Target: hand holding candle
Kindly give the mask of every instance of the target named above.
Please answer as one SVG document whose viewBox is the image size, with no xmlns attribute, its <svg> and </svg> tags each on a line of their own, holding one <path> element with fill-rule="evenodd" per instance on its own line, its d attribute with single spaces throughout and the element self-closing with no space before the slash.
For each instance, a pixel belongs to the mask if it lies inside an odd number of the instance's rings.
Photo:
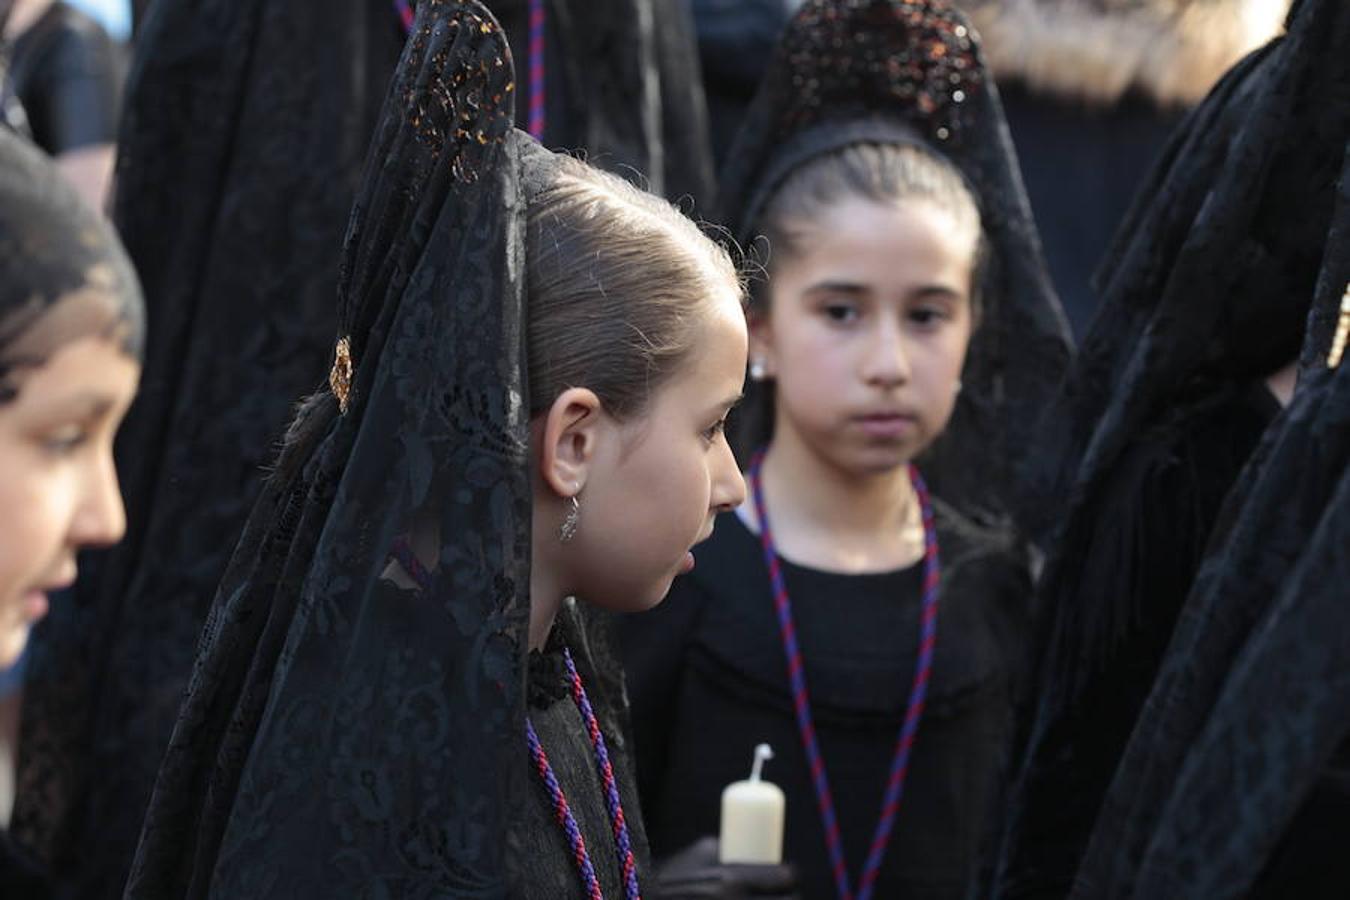
<svg viewBox="0 0 1350 900">
<path fill-rule="evenodd" d="M 785 809 L 785 797 L 780 787 L 760 779 L 764 762 L 773 758 L 773 751 L 766 743 L 756 746 L 750 780 L 732 783 L 723 791 L 721 804 L 720 859 L 721 864 L 780 864 L 782 859 L 782 845 Z"/>
</svg>

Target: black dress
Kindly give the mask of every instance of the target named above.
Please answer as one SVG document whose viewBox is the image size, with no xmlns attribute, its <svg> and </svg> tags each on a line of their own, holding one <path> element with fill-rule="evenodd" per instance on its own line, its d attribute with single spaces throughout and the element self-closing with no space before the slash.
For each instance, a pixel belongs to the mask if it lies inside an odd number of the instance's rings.
<svg viewBox="0 0 1350 900">
<path fill-rule="evenodd" d="M 9 898 L 16 900 L 37 900 L 51 895 L 50 885 L 40 869 L 21 849 L 14 845 L 5 829 L 0 829 L 0 897 Z"/>
<path fill-rule="evenodd" d="M 719 829 L 720 792 L 727 784 L 746 778 L 755 744 L 769 742 L 777 754 L 765 773 L 787 793 L 784 859 L 799 866 L 804 897 L 825 898 L 835 894 L 820 817 L 795 721 L 786 665 L 759 540 L 734 513 L 720 516 L 714 536 L 696 551 L 697 566 L 655 611 L 625 619 L 620 632 L 631 694 L 641 795 L 654 852 L 659 858 Z M 1022 668 L 1021 650 L 1029 616 L 1030 577 L 1025 557 L 1006 536 L 977 526 L 938 504 L 942 577 L 934 671 L 895 830 L 875 891 L 882 897 L 964 897 L 980 864 L 991 820 L 989 812 L 1001 793 L 1005 755 Z M 882 795 L 911 686 L 918 643 L 922 566 L 878 574 L 840 575 L 784 562 L 816 723 L 843 834 L 846 859 L 855 882 L 880 812 Z"/>
<path fill-rule="evenodd" d="M 35 143 L 52 155 L 92 145 L 113 142 L 117 133 L 123 66 L 116 46 L 96 20 L 64 3 L 56 2 L 14 41 L 11 59 L 12 88 L 24 107 Z"/>
</svg>

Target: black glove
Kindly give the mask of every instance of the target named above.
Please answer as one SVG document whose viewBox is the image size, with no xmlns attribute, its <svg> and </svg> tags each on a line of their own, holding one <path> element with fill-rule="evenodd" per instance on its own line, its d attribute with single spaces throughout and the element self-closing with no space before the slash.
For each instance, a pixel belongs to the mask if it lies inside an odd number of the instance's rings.
<svg viewBox="0 0 1350 900">
<path fill-rule="evenodd" d="M 736 900 L 740 898 L 772 898 L 776 900 L 797 900 L 798 877 L 793 865 L 721 864 L 718 858 L 718 839 L 706 837 L 658 863 L 656 872 L 657 888 L 656 896 L 662 900 Z"/>
</svg>

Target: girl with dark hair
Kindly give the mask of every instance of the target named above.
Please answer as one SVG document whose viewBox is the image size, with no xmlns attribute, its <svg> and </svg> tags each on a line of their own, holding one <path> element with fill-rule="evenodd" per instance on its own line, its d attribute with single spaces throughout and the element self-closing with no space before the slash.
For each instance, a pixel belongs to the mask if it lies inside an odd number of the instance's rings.
<svg viewBox="0 0 1350 900">
<path fill-rule="evenodd" d="M 338 295 L 338 335 L 328 389 L 304 404 L 231 562 L 208 620 L 188 693 L 156 784 L 126 896 L 260 898 L 376 896 L 637 897 L 647 880 L 646 842 L 633 783 L 619 674 L 592 609 L 636 610 L 659 602 L 718 512 L 739 505 L 745 490 L 721 427 L 742 389 L 747 341 L 740 286 L 728 256 L 671 206 L 581 162 L 546 151 L 513 126 L 513 68 L 504 32 L 481 4 L 422 0 L 385 106 L 348 230 Z"/>
<path fill-rule="evenodd" d="M 7 513 L 0 535 L 0 668 L 13 664 L 23 649 L 30 625 L 46 614 L 50 594 L 68 587 L 75 578 L 78 550 L 115 543 L 125 530 L 125 517 L 112 459 L 112 439 L 133 397 L 140 375 L 145 317 L 138 284 L 123 250 L 108 225 L 87 209 L 39 151 L 19 138 L 0 130 L 0 505 Z M 0 895 L 40 897 L 37 876 L 0 831 Z"/>
<path fill-rule="evenodd" d="M 667 855 L 717 831 L 720 790 L 740 777 L 755 745 L 768 740 L 779 754 L 770 771 L 788 796 L 785 857 L 800 868 L 804 896 L 964 896 L 975 882 L 1003 777 L 1029 617 L 1030 559 L 1013 523 L 1027 501 L 1019 486 L 1039 401 L 1051 392 L 1067 359 L 1067 334 L 1045 272 L 993 84 L 983 70 L 974 36 L 961 16 L 943 3 L 896 0 L 810 0 L 790 23 L 735 149 L 723 185 L 724 214 L 741 242 L 758 241 L 767 275 L 750 308 L 752 390 L 739 435 L 748 451 L 753 504 L 721 517 L 717 531 L 659 611 L 624 621 L 623 645 L 632 691 L 642 797 L 655 853 Z"/>
</svg>

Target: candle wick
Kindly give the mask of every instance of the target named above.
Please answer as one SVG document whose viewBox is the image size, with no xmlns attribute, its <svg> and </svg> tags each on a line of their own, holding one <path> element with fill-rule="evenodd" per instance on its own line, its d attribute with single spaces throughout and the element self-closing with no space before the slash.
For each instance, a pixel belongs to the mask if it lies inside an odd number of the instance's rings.
<svg viewBox="0 0 1350 900">
<path fill-rule="evenodd" d="M 761 781 L 762 769 L 765 761 L 773 759 L 774 755 L 772 748 L 767 743 L 761 743 L 755 748 L 751 774 L 749 779 L 752 783 Z"/>
</svg>

